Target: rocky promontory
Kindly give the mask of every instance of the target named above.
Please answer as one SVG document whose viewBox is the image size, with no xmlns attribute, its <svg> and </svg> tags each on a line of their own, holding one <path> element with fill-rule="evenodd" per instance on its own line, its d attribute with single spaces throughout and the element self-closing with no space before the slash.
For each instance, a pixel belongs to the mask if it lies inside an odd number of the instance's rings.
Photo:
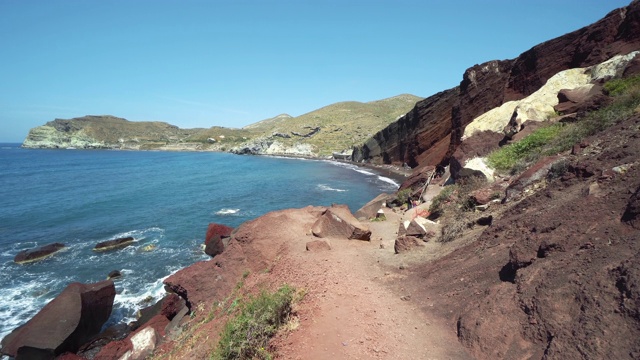
<svg viewBox="0 0 640 360">
<path fill-rule="evenodd" d="M 252 124 L 240 129 L 216 126 L 206 129 L 181 129 L 176 126 L 161 122 L 136 122 L 108 115 L 100 116 L 87 116 L 70 119 L 57 119 L 35 128 L 31 129 L 23 144 L 24 148 L 154 150 L 177 151 L 221 151 L 239 154 L 317 157 L 329 158 L 334 153 L 350 153 L 353 146 L 362 143 L 374 133 L 396 120 L 412 108 L 420 98 L 412 95 L 405 94 L 386 99 L 364 103 L 352 101 L 332 104 L 297 117 L 284 114 Z"/>
</svg>

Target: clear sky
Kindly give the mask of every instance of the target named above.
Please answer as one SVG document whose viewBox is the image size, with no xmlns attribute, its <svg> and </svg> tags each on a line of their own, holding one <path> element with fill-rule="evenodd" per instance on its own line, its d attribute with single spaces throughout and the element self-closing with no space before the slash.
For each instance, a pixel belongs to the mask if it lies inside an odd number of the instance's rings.
<svg viewBox="0 0 640 360">
<path fill-rule="evenodd" d="M 628 5 L 630 0 L 224 0 L 199 1 L 133 0 L 0 0 L 0 142 L 22 142 L 31 128 L 55 119 L 108 114 L 135 121 L 150 120 L 166 121 L 184 128 L 220 126 L 240 127 L 283 113 L 296 116 L 339 101 L 371 101 L 406 93 L 424 97 L 458 85 L 466 68 L 489 60 L 513 58 L 535 45 L 597 21 L 613 9 Z"/>
</svg>

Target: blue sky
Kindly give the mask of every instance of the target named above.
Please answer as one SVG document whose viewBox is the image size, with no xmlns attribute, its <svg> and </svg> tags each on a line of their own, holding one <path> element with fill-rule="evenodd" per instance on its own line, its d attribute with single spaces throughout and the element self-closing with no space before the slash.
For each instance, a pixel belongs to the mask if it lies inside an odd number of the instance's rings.
<svg viewBox="0 0 640 360">
<path fill-rule="evenodd" d="M 465 68 L 490 60 L 513 58 L 535 45 L 597 21 L 613 9 L 627 5 L 631 1 L 611 0 L 451 0 L 447 1 L 417 0 L 279 0 L 178 1 L 0 0 L 0 142 L 21 142 L 31 128 L 57 118 L 110 114 L 135 121 L 150 120 L 166 121 L 184 128 L 219 126 L 240 127 L 283 113 L 296 116 L 339 101 L 371 101 L 406 93 L 426 97 L 459 84 Z"/>
</svg>

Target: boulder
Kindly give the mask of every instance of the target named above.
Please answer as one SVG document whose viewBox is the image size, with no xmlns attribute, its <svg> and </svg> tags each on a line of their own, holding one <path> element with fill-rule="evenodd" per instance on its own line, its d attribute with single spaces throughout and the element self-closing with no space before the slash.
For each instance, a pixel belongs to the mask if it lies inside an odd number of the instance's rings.
<svg viewBox="0 0 640 360">
<path fill-rule="evenodd" d="M 348 239 L 356 239 L 369 241 L 371 236 L 371 231 L 357 220 L 351 213 L 349 209 L 346 205 L 333 205 L 324 212 L 324 213 L 315 223 L 312 228 L 312 233 L 316 236 L 321 238 L 332 237 L 345 237 Z"/>
<path fill-rule="evenodd" d="M 388 203 L 393 200 L 395 196 L 391 194 L 384 193 L 377 196 L 377 197 L 370 201 L 362 207 L 354 214 L 355 218 L 367 220 L 376 217 L 378 210 L 381 209 L 383 204 Z"/>
<path fill-rule="evenodd" d="M 154 351 L 157 342 L 158 336 L 155 330 L 151 327 L 147 327 L 130 338 L 132 346 L 131 350 L 127 351 L 120 359 L 125 360 L 140 360 L 144 359 Z"/>
<path fill-rule="evenodd" d="M 313 240 L 315 241 L 310 241 L 306 243 L 306 250 L 312 252 L 318 252 L 322 251 L 331 250 L 331 246 L 328 240 Z"/>
<path fill-rule="evenodd" d="M 425 238 L 427 234 L 427 231 L 424 226 L 420 224 L 414 220 L 412 220 L 409 224 L 407 228 L 406 227 L 405 235 L 415 237 L 421 239 Z"/>
<path fill-rule="evenodd" d="M 559 113 L 564 114 L 576 113 L 582 109 L 584 103 L 598 95 L 602 95 L 602 86 L 597 84 L 588 84 L 572 89 L 563 89 L 558 92 L 557 96 L 558 100 L 558 104 L 554 106 L 554 110 Z"/>
<path fill-rule="evenodd" d="M 490 187 L 485 187 L 487 188 L 482 188 L 474 191 L 469 194 L 470 197 L 473 202 L 478 205 L 485 205 L 494 199 L 498 197 L 496 194 L 496 190 Z"/>
<path fill-rule="evenodd" d="M 127 338 L 122 340 L 114 341 L 110 342 L 103 347 L 93 358 L 95 360 L 109 360 L 120 359 L 132 349 L 132 344 Z"/>
<path fill-rule="evenodd" d="M 65 245 L 61 243 L 54 243 L 46 245 L 37 248 L 26 250 L 20 252 L 15 256 L 14 261 L 19 264 L 23 264 L 38 261 L 46 258 L 63 249 Z"/>
<path fill-rule="evenodd" d="M 187 306 L 184 300 L 175 294 L 167 294 L 162 301 L 162 305 L 161 309 L 160 314 L 164 316 L 168 319 L 171 320 Z"/>
<path fill-rule="evenodd" d="M 114 271 L 109 272 L 108 277 L 107 279 L 111 279 L 118 278 L 122 276 L 121 272 L 117 270 L 112 270 Z"/>
<path fill-rule="evenodd" d="M 100 252 L 112 250 L 121 249 L 130 246 L 135 241 L 133 237 L 122 237 L 124 238 L 119 238 L 98 243 L 93 249 L 93 251 Z"/>
<path fill-rule="evenodd" d="M 411 251 L 419 247 L 424 246 L 422 240 L 416 237 L 412 236 L 404 235 L 405 236 L 400 236 L 395 240 L 394 249 L 395 253 L 397 254 Z"/>
<path fill-rule="evenodd" d="M 225 246 L 224 242 L 222 238 L 218 236 L 216 236 L 211 239 L 208 242 L 205 246 L 204 252 L 208 255 L 212 257 L 214 257 L 220 254 L 224 251 L 225 247 Z"/>
<path fill-rule="evenodd" d="M 220 254 L 224 251 L 225 246 L 225 242 L 223 239 L 229 238 L 234 229 L 225 225 L 213 223 L 210 223 L 208 227 L 205 239 L 205 253 L 213 257 Z"/>
<path fill-rule="evenodd" d="M 209 223 L 205 239 L 205 245 L 207 245 L 213 240 L 217 238 L 226 238 L 230 237 L 231 233 L 233 232 L 234 228 L 225 225 L 214 223 Z"/>
<path fill-rule="evenodd" d="M 92 337 L 100 332 L 102 326 L 110 316 L 115 296 L 115 285 L 110 279 L 92 284 L 71 283 L 55 299 L 50 302 L 31 319 L 25 324 L 17 328 L 4 338 L 1 343 L 1 353 L 16 358 L 21 348 L 29 348 L 52 355 L 57 355 L 67 352 L 75 352 Z"/>
</svg>

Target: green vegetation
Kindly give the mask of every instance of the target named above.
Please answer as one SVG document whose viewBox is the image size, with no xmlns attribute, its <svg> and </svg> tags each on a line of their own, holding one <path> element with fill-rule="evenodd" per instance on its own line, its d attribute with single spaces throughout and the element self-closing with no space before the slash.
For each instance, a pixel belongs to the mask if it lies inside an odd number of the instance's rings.
<svg viewBox="0 0 640 360">
<path fill-rule="evenodd" d="M 539 156 L 543 151 L 543 149 L 548 143 L 559 135 L 562 129 L 562 124 L 555 124 L 550 126 L 544 127 L 539 129 L 530 135 L 518 142 L 504 146 L 498 150 L 491 153 L 488 157 L 488 164 L 495 169 L 499 171 L 507 171 L 514 168 L 518 162 L 530 160 Z"/>
<path fill-rule="evenodd" d="M 640 75 L 622 79 L 613 79 L 607 82 L 604 86 L 605 91 L 612 96 L 619 96 L 629 92 L 633 89 L 637 89 L 640 88 Z"/>
<path fill-rule="evenodd" d="M 457 188 L 457 185 L 448 185 L 443 188 L 431 201 L 430 208 L 429 206 L 429 211 L 433 217 L 437 218 L 442 214 L 443 210 L 444 204 L 451 199 L 452 195 Z"/>
<path fill-rule="evenodd" d="M 295 291 L 291 286 L 284 285 L 274 293 L 263 291 L 256 297 L 249 297 L 246 301 L 241 300 L 236 304 L 240 311 L 224 327 L 218 346 L 210 359 L 272 359 L 271 354 L 265 348 L 270 338 L 277 332 L 279 327 L 287 322 L 290 314 Z"/>
<path fill-rule="evenodd" d="M 412 190 L 408 188 L 402 190 L 397 192 L 396 197 L 395 203 L 399 205 L 400 205 L 404 204 L 408 202 L 410 198 Z"/>
<path fill-rule="evenodd" d="M 311 144 L 320 156 L 331 155 L 332 152 L 350 149 L 355 145 L 362 144 L 374 134 L 381 130 L 412 109 L 421 98 L 412 95 L 404 94 L 390 98 L 366 103 L 351 101 L 332 104 L 299 116 L 294 117 L 284 114 L 246 126 L 243 130 L 269 137 L 274 133 L 288 134 L 290 138 L 275 137 L 274 139 L 286 146 L 290 146 L 296 143 Z M 321 129 L 312 137 L 305 138 L 292 133 L 307 134 L 317 127 Z"/>
<path fill-rule="evenodd" d="M 504 146 L 490 154 L 487 159 L 490 166 L 501 172 L 517 173 L 543 156 L 553 155 L 568 150 L 574 145 L 587 137 L 602 131 L 629 117 L 640 104 L 640 75 L 628 78 L 611 80 L 605 84 L 605 89 L 614 99 L 610 105 L 589 113 L 577 122 L 568 124 L 556 124 L 541 128 L 519 142 Z"/>
</svg>

